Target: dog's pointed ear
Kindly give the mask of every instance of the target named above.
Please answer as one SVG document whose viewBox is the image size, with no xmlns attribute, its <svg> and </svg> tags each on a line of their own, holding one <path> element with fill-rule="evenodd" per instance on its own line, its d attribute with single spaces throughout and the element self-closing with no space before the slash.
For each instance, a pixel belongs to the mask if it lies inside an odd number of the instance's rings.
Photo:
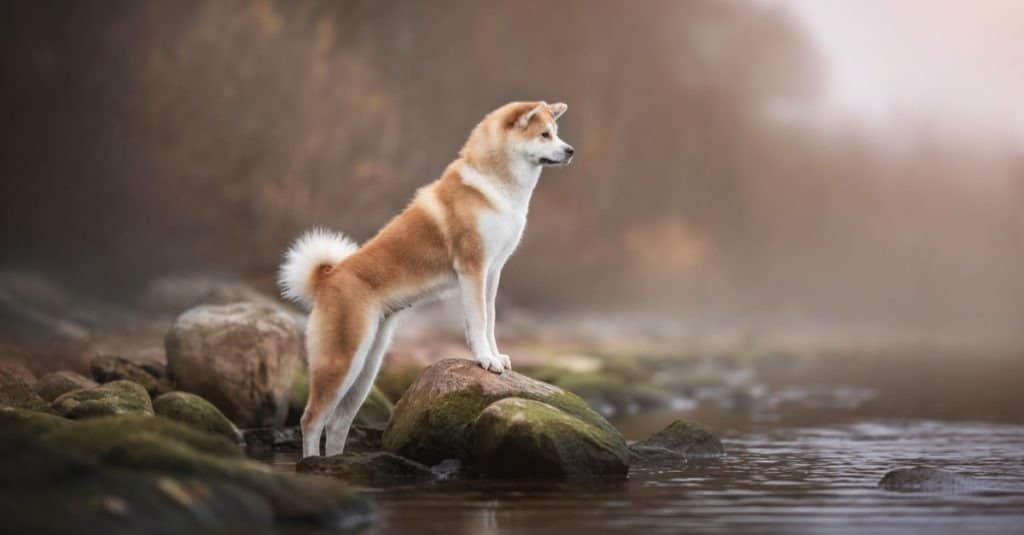
<svg viewBox="0 0 1024 535">
<path fill-rule="evenodd" d="M 520 128 L 526 128 L 534 115 L 547 107 L 547 105 L 545 102 L 541 102 L 525 113 L 519 116 L 515 122 L 515 125 Z"/>
<path fill-rule="evenodd" d="M 560 116 L 561 116 L 566 112 L 568 107 L 566 103 L 562 102 L 560 102 L 549 105 L 549 110 L 554 120 L 558 120 Z"/>
</svg>

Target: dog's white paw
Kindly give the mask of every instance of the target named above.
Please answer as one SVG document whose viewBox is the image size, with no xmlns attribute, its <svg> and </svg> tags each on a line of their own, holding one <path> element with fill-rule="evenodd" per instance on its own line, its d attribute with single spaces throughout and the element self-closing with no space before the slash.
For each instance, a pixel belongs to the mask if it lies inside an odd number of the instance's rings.
<svg viewBox="0 0 1024 535">
<path fill-rule="evenodd" d="M 486 355 L 484 356 L 480 356 L 476 358 L 481 367 L 488 371 L 499 374 L 503 373 L 504 369 L 504 366 L 500 358 L 494 356 Z"/>
<path fill-rule="evenodd" d="M 498 358 L 506 370 L 511 370 L 512 368 L 510 357 L 506 354 L 498 354 Z"/>
</svg>

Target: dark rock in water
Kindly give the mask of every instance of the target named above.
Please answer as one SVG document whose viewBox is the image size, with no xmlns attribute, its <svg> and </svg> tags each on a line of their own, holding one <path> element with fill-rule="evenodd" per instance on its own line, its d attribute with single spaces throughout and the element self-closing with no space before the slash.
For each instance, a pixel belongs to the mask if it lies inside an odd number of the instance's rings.
<svg viewBox="0 0 1024 535">
<path fill-rule="evenodd" d="M 879 487 L 886 490 L 899 491 L 940 492 L 952 492 L 973 490 L 982 486 L 980 481 L 969 476 L 944 470 L 929 468 L 919 467 L 915 468 L 897 469 L 889 472 L 879 481 Z"/>
<path fill-rule="evenodd" d="M 65 393 L 54 400 L 52 406 L 59 414 L 72 419 L 80 419 L 97 417 L 135 414 L 152 416 L 154 414 L 149 395 L 143 386 L 130 381 L 123 380 L 112 382 L 92 388 L 77 390 Z"/>
<path fill-rule="evenodd" d="M 61 395 L 74 390 L 98 386 L 95 381 L 78 373 L 70 371 L 59 371 L 46 374 L 39 381 L 36 386 L 36 390 L 40 395 L 44 399 L 51 402 Z"/>
<path fill-rule="evenodd" d="M 222 436 L 201 431 L 161 417 L 126 416 L 73 421 L 29 411 L 0 408 L 0 474 L 0 513 L 5 515 L 5 528 L 20 533 L 80 533 L 86 520 L 89 530 L 106 533 L 192 532 L 213 530 L 270 532 L 269 522 L 298 522 L 338 529 L 354 529 L 371 520 L 369 504 L 338 481 L 295 474 L 275 473 L 266 465 L 244 458 L 240 449 Z"/>
<path fill-rule="evenodd" d="M 284 423 L 294 376 L 299 370 L 302 353 L 300 331 L 291 316 L 274 307 L 249 303 L 238 303 L 224 306 L 203 306 L 191 309 L 177 318 L 165 341 L 169 373 L 179 389 L 200 395 L 218 407 L 228 418 L 241 427 L 279 426 Z"/>
<path fill-rule="evenodd" d="M 185 392 L 171 392 L 162 395 L 153 400 L 153 410 L 157 414 L 202 430 L 222 435 L 237 443 L 242 443 L 243 439 L 241 434 L 235 425 L 229 420 L 212 404 L 199 396 Z"/>
<path fill-rule="evenodd" d="M 0 406 L 6 406 L 43 412 L 53 412 L 48 401 L 42 398 L 35 390 L 37 382 L 34 374 L 21 364 L 5 362 L 0 368 Z"/>
<path fill-rule="evenodd" d="M 301 431 L 296 425 L 287 427 L 268 427 L 245 429 L 242 433 L 247 453 L 254 456 L 260 456 L 280 452 L 294 452 L 301 451 L 302 447 Z"/>
<path fill-rule="evenodd" d="M 530 466 L 550 468 L 544 475 L 580 475 L 591 470 L 602 470 L 587 475 L 617 475 L 626 473 L 622 466 L 628 464 L 625 442 L 619 433 L 602 417 L 591 409 L 578 397 L 555 386 L 532 379 L 512 371 L 499 375 L 483 370 L 476 362 L 460 359 L 447 359 L 429 366 L 409 388 L 396 405 L 383 437 L 383 449 L 428 465 L 452 458 L 471 464 L 479 460 L 482 472 L 497 466 L 491 462 L 497 450 L 504 451 L 527 436 L 535 442 L 524 446 L 516 460 Z M 581 449 L 570 456 L 556 456 L 556 460 L 577 463 L 573 466 L 561 465 L 552 470 L 552 458 L 535 446 L 550 436 L 572 436 Z M 477 420 L 490 405 L 507 398 L 518 398 L 523 401 L 532 400 L 544 408 L 529 404 L 536 411 L 516 410 L 514 406 L 499 405 L 487 417 Z M 617 452 L 622 462 L 603 462 L 612 452 Z M 483 451 L 478 447 L 482 438 L 489 439 Z M 496 475 L 507 475 L 505 469 L 499 469 Z M 481 422 L 485 427 L 478 432 L 475 428 Z"/>
<path fill-rule="evenodd" d="M 174 390 L 174 384 L 166 376 L 166 371 L 152 363 L 140 364 L 120 356 L 104 355 L 95 358 L 90 364 L 90 372 L 95 380 L 101 383 L 106 383 L 119 380 L 126 380 L 135 382 L 143 386 L 151 396 L 155 397 Z"/>
<path fill-rule="evenodd" d="M 373 484 L 381 484 L 391 482 L 415 480 L 429 480 L 437 478 L 435 473 L 427 466 L 412 460 L 387 452 L 373 452 L 371 453 L 348 453 L 325 457 L 308 457 L 301 460 L 296 466 L 296 472 L 323 475 L 348 480 Z"/>
<path fill-rule="evenodd" d="M 279 427 L 270 427 L 247 429 L 242 431 L 247 453 L 254 456 L 263 456 L 275 453 L 297 452 L 302 450 L 301 430 L 296 426 Z M 381 437 L 384 429 L 357 425 L 353 425 L 346 442 L 346 452 L 372 452 L 381 450 Z"/>
<path fill-rule="evenodd" d="M 724 448 L 719 438 L 708 430 L 700 426 L 680 421 L 676 421 L 661 431 L 647 439 L 633 444 L 629 448 L 635 461 L 643 463 L 660 462 L 674 462 L 690 460 L 715 458 L 724 455 Z"/>
<path fill-rule="evenodd" d="M 526 476 L 585 477 L 599 475 L 626 475 L 629 467 L 629 451 L 619 436 L 606 433 L 596 427 L 543 402 L 518 398 L 505 398 L 490 405 L 481 412 L 474 425 L 474 452 L 473 465 L 475 470 L 489 475 Z"/>
</svg>

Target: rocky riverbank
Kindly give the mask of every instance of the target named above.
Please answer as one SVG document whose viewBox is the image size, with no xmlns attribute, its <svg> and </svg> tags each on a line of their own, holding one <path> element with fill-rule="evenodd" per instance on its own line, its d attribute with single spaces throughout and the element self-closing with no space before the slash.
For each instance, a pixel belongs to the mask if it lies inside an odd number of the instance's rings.
<svg viewBox="0 0 1024 535">
<path fill-rule="evenodd" d="M 721 444 L 709 431 L 680 423 L 631 448 L 604 415 L 671 406 L 676 395 L 657 387 L 640 368 L 609 359 L 580 371 L 567 367 L 525 365 L 526 373 L 491 374 L 468 359 L 443 359 L 387 367 L 357 417 L 344 455 L 304 459 L 291 474 L 249 459 L 298 450 L 301 437 L 296 425 L 308 392 L 302 337 L 303 317 L 244 285 L 169 279 L 155 282 L 139 301 L 160 318 L 172 310 L 180 312 L 172 319 L 161 319 L 141 329 L 147 340 L 162 327 L 162 348 L 118 353 L 64 347 L 73 357 L 53 360 L 25 358 L 33 346 L 29 342 L 0 366 L 0 461 L 2 505 L 20 532 L 75 532 L 68 518 L 86 519 L 95 530 L 118 533 L 245 529 L 260 532 L 279 524 L 302 523 L 354 530 L 372 519 L 372 506 L 353 486 L 459 478 L 626 478 L 632 464 L 684 463 L 693 458 L 721 455 Z M 38 284 L 25 302 L 61 305 L 60 292 Z M 61 324 L 50 307 L 45 323 L 37 313 L 25 317 L 42 331 Z"/>
</svg>

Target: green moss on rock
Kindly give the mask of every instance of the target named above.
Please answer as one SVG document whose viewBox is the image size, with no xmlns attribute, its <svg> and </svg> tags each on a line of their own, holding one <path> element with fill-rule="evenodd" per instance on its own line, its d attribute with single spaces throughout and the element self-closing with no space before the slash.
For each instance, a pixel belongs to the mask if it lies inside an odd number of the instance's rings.
<svg viewBox="0 0 1024 535">
<path fill-rule="evenodd" d="M 445 459 L 455 458 L 470 462 L 474 457 L 474 438 L 473 427 L 482 411 L 494 402 L 511 397 L 542 402 L 579 421 L 592 427 L 611 441 L 624 442 L 620 434 L 602 417 L 591 409 L 577 396 L 552 385 L 534 380 L 512 371 L 497 375 L 482 369 L 475 362 L 461 359 L 447 359 L 428 367 L 408 390 L 395 407 L 392 418 L 383 437 L 383 445 L 386 450 L 427 464 L 433 464 Z"/>
<path fill-rule="evenodd" d="M 53 407 L 59 414 L 72 419 L 79 419 L 108 416 L 137 414 L 150 416 L 154 414 L 149 395 L 145 388 L 137 383 L 122 380 L 109 383 L 92 388 L 76 390 L 62 395 L 53 401 Z"/>
<path fill-rule="evenodd" d="M 543 402 L 517 398 L 505 398 L 490 405 L 479 415 L 473 427 L 474 451 L 473 467 L 477 470 L 488 475 L 544 477 L 570 477 L 625 476 L 629 467 L 629 451 L 620 436 L 608 434 L 596 427 Z"/>
<path fill-rule="evenodd" d="M 242 442 L 242 436 L 237 427 L 212 404 L 201 397 L 194 394 L 183 392 L 171 392 L 162 395 L 153 400 L 153 409 L 156 414 L 185 424 L 198 429 L 221 435 L 236 443 Z"/>
</svg>

